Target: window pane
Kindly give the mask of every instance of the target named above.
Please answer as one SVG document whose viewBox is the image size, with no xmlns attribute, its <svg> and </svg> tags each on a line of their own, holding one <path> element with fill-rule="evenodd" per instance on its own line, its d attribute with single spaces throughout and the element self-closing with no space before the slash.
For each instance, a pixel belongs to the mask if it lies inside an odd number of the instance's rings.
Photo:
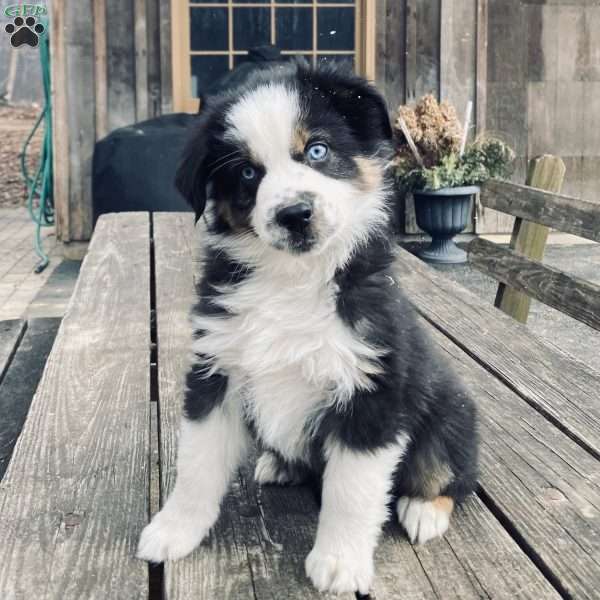
<svg viewBox="0 0 600 600">
<path fill-rule="evenodd" d="M 296 60 L 299 58 L 304 58 L 311 65 L 313 61 L 312 56 L 311 54 L 293 53 L 295 54 L 290 54 L 282 55 L 282 60 L 285 61 L 291 61 Z"/>
<path fill-rule="evenodd" d="M 246 50 L 255 46 L 265 45 L 270 43 L 270 8 L 235 8 L 233 13 L 234 27 L 234 50 Z"/>
<path fill-rule="evenodd" d="M 312 49 L 312 8 L 278 8 L 276 14 L 276 45 L 283 50 L 308 50 Z"/>
<path fill-rule="evenodd" d="M 323 8 L 318 10 L 318 39 L 317 46 L 319 50 L 353 50 L 355 43 L 354 35 L 355 27 L 354 8 Z"/>
<path fill-rule="evenodd" d="M 234 68 L 248 61 L 249 59 L 248 55 L 246 54 L 242 54 L 244 55 L 234 55 Z"/>
<path fill-rule="evenodd" d="M 270 3 L 270 0 L 234 0 L 234 3 L 250 3 L 257 4 L 261 3 L 268 4 Z"/>
<path fill-rule="evenodd" d="M 213 82 L 228 71 L 228 56 L 196 56 L 191 56 L 191 93 L 193 97 L 199 97 L 202 92 Z"/>
<path fill-rule="evenodd" d="M 354 55 L 329 55 L 323 54 L 318 56 L 317 61 L 319 65 L 322 65 L 334 63 L 346 66 L 354 70 Z"/>
<path fill-rule="evenodd" d="M 227 8 L 190 8 L 190 30 L 191 50 L 228 50 L 228 31 Z"/>
</svg>

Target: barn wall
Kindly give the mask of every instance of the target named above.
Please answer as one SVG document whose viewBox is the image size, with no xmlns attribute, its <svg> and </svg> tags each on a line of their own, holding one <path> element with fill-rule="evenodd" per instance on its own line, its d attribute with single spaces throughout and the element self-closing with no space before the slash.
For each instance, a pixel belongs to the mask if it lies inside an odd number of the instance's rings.
<svg viewBox="0 0 600 600">
<path fill-rule="evenodd" d="M 51 8 L 52 28 L 51 44 L 52 58 L 54 137 L 55 156 L 62 158 L 55 161 L 55 203 L 57 210 L 57 234 L 63 242 L 89 241 L 92 231 L 91 172 L 94 142 L 116 128 L 172 111 L 170 3 L 163 0 L 54 0 Z"/>
<path fill-rule="evenodd" d="M 461 115 L 470 99 L 475 106 L 473 134 L 484 130 L 501 136 L 516 148 L 519 160 L 515 180 L 523 181 L 527 159 L 544 152 L 562 155 L 567 165 L 565 192 L 600 203 L 600 2 L 592 0 L 373 0 L 376 16 L 376 81 L 385 94 L 392 109 L 430 92 L 454 103 Z M 170 2 L 166 0 L 56 0 L 52 2 L 53 33 L 52 37 L 55 135 L 56 156 L 69 159 L 56 161 L 55 195 L 58 215 L 58 234 L 63 241 L 88 240 L 91 233 L 91 162 L 94 142 L 114 128 L 172 111 Z M 474 220 L 472 228 L 479 232 L 509 231 L 512 219 L 488 209 Z M 417 232 L 410 197 L 405 208 L 407 233 Z"/>
<path fill-rule="evenodd" d="M 600 201 L 600 1 L 553 0 L 546 2 L 531 0 L 489 0 L 489 22 L 486 127 L 489 132 L 497 133 L 515 147 L 518 157 L 515 181 L 524 182 L 525 166 L 528 160 L 540 154 L 549 153 L 561 156 L 568 168 L 562 192 L 594 202 Z M 513 219 L 487 210 L 477 227 L 479 231 L 508 231 Z"/>
</svg>

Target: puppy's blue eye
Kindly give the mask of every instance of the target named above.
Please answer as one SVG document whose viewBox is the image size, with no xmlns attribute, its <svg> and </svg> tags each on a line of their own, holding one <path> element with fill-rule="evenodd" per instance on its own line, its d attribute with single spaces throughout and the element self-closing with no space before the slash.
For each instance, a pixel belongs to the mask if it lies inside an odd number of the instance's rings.
<svg viewBox="0 0 600 600">
<path fill-rule="evenodd" d="M 316 143 L 311 145 L 307 148 L 306 153 L 309 159 L 313 161 L 321 161 L 325 159 L 327 155 L 329 150 L 327 145 L 323 143 Z"/>
<path fill-rule="evenodd" d="M 256 171 L 253 167 L 249 166 L 247 166 L 243 168 L 241 173 L 244 180 L 251 181 L 256 177 Z"/>
</svg>

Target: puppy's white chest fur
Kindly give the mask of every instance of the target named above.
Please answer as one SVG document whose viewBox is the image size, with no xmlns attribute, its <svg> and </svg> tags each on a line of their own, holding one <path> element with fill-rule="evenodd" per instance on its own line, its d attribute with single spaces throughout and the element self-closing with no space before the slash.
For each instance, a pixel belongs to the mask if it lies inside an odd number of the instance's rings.
<svg viewBox="0 0 600 600">
<path fill-rule="evenodd" d="M 240 284 L 224 289 L 216 302 L 230 313 L 225 316 L 194 316 L 193 324 L 206 333 L 193 344 L 194 351 L 208 358 L 213 370 L 234 376 L 244 388 L 241 392 L 247 414 L 253 421 L 261 439 L 290 460 L 306 458 L 307 442 L 324 409 L 335 404 L 342 406 L 356 389 L 369 389 L 372 384 L 369 375 L 378 372 L 378 351 L 368 345 L 342 321 L 336 310 L 337 285 L 306 273 L 298 272 L 296 277 L 259 268 Z"/>
</svg>

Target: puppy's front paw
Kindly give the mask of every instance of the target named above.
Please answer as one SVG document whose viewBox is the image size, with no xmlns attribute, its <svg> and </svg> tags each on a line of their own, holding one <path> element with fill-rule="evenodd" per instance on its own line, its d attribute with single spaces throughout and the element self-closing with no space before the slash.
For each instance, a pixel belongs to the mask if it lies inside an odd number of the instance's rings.
<svg viewBox="0 0 600 600">
<path fill-rule="evenodd" d="M 315 547 L 308 555 L 305 563 L 306 573 L 316 588 L 322 592 L 345 593 L 358 592 L 364 595 L 368 594 L 373 578 L 374 570 L 372 556 L 355 555 L 352 551 L 333 554 Z"/>
<path fill-rule="evenodd" d="M 182 558 L 190 553 L 198 546 L 208 533 L 214 521 L 214 518 L 208 518 L 203 515 L 188 515 L 169 506 L 165 506 L 144 529 L 141 535 L 137 551 L 137 557 L 154 563 L 160 563 L 166 560 L 176 560 Z"/>
</svg>

